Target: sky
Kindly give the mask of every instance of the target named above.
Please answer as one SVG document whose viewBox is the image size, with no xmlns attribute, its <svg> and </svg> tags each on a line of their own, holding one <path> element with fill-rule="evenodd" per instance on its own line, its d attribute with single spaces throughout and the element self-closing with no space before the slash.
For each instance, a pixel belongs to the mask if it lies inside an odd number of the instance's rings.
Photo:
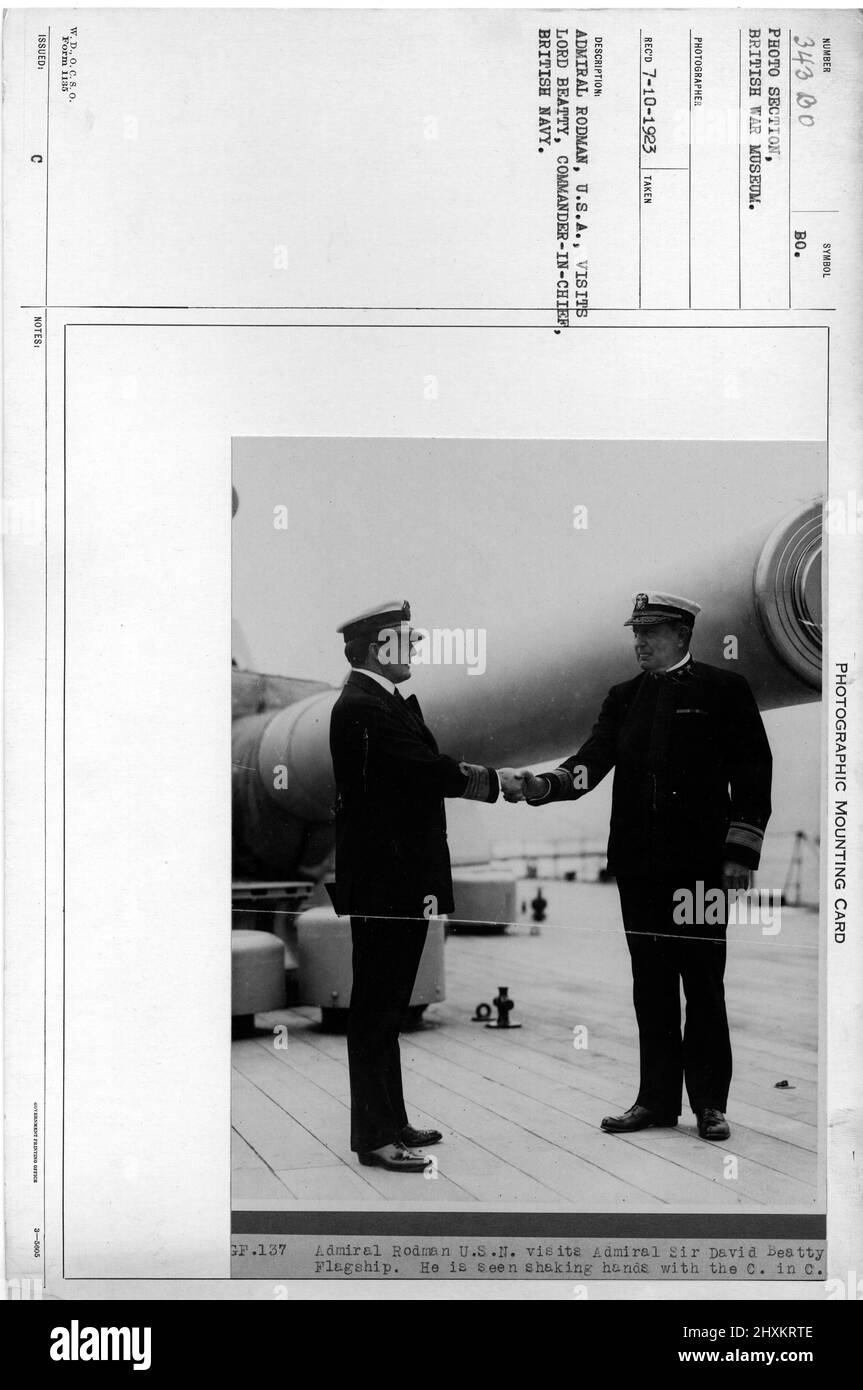
<svg viewBox="0 0 863 1390">
<path fill-rule="evenodd" d="M 781 442 L 320 439 L 235 439 L 233 472 L 240 503 L 233 525 L 233 610 L 236 656 L 251 669 L 341 683 L 346 671 L 338 625 L 380 600 L 409 598 L 419 626 L 484 628 L 490 652 L 507 650 L 502 665 L 519 657 L 513 634 L 540 627 L 544 642 L 567 644 L 595 655 L 597 641 L 609 652 L 607 685 L 635 673 L 628 630 L 622 629 L 633 591 L 654 586 L 696 598 L 706 611 L 751 584 L 752 559 L 775 522 L 825 489 L 822 446 Z M 808 703 L 764 713 L 776 760 L 771 855 L 783 873 L 795 829 L 818 834 L 820 705 Z M 547 808 L 540 814 L 519 806 L 478 807 L 448 803 L 454 857 L 483 857 L 495 844 L 577 836 L 602 844 L 607 833 L 610 779 L 576 807 Z M 441 672 L 422 666 L 411 680 L 420 700 Z"/>
</svg>

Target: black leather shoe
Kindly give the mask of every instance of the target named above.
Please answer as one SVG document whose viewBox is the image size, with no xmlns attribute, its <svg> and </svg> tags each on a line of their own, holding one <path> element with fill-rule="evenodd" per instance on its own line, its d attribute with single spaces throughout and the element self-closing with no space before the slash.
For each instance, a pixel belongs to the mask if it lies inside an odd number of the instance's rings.
<svg viewBox="0 0 863 1390">
<path fill-rule="evenodd" d="M 424 1148 L 441 1141 L 443 1137 L 441 1132 L 431 1129 L 426 1130 L 416 1129 L 410 1125 L 406 1125 L 400 1135 L 401 1143 L 410 1148 Z"/>
<path fill-rule="evenodd" d="M 389 1171 L 400 1172 L 423 1172 L 434 1160 L 413 1152 L 399 1142 L 379 1150 L 358 1153 L 359 1163 L 364 1166 L 379 1166 Z"/>
<path fill-rule="evenodd" d="M 600 1125 L 603 1131 L 615 1133 L 623 1133 L 635 1131 L 650 1127 L 676 1127 L 678 1120 L 676 1116 L 668 1115 L 653 1111 L 636 1103 L 621 1115 L 604 1117 Z"/>
<path fill-rule="evenodd" d="M 697 1112 L 697 1124 L 699 1136 L 706 1140 L 720 1141 L 730 1138 L 730 1127 L 723 1113 L 717 1109 L 707 1107 Z"/>
</svg>

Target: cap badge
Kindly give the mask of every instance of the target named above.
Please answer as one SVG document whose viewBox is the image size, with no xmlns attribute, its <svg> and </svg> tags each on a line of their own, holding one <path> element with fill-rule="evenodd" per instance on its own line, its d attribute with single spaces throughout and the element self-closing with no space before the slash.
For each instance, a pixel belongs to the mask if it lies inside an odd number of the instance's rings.
<svg viewBox="0 0 863 1390">
<path fill-rule="evenodd" d="M 635 611 L 641 611 L 647 606 L 648 600 L 648 595 L 642 592 L 637 594 L 634 601 L 634 607 Z"/>
</svg>

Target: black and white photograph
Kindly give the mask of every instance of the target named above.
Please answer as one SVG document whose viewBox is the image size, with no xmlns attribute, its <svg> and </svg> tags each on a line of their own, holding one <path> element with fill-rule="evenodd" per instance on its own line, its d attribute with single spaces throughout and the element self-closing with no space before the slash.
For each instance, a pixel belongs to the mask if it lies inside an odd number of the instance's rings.
<svg viewBox="0 0 863 1390">
<path fill-rule="evenodd" d="M 672 1308 L 668 1358 L 738 1360 L 811 1360 L 813 1347 L 761 1347 L 748 1324 L 814 1337 L 817 1307 L 860 1298 L 860 826 L 861 416 L 861 26 L 853 9 L 625 8 L 584 11 L 454 7 L 10 8 L 3 31 L 4 1268 L 8 1298 L 70 1310 L 52 1324 L 51 1361 L 123 1360 L 156 1368 L 165 1352 L 136 1303 L 426 1300 L 642 1302 Z M 128 1303 L 124 1325 L 70 1316 L 75 1301 Z"/>
<path fill-rule="evenodd" d="M 243 438 L 233 441 L 232 902 L 232 1194 L 235 1207 L 432 1205 L 522 1212 L 818 1211 L 824 1204 L 819 1070 L 819 879 L 823 446 L 783 442 Z"/>
</svg>

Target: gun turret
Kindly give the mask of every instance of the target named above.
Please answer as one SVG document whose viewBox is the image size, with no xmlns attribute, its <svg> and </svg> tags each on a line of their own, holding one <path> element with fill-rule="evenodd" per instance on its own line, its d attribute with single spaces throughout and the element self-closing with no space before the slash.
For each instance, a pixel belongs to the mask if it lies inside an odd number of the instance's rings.
<svg viewBox="0 0 863 1390">
<path fill-rule="evenodd" d="M 620 597 L 627 584 L 624 557 L 617 562 L 621 580 L 602 591 L 560 596 L 554 610 L 524 631 L 497 625 L 486 634 L 487 665 L 481 676 L 454 665 L 418 669 L 416 692 L 441 749 L 455 757 L 497 765 L 522 765 L 570 755 L 589 731 L 609 686 L 636 673 L 623 626 Z M 747 678 L 763 711 L 815 700 L 821 690 L 821 501 L 814 501 L 768 524 L 740 526 L 736 516 L 723 533 L 717 518 L 708 549 L 696 520 L 674 561 L 674 580 L 703 604 L 692 643 L 695 657 L 716 665 L 728 664 Z M 258 711 L 241 713 L 233 725 L 235 876 L 321 877 L 328 862 L 335 788 L 329 749 L 329 718 L 339 690 L 316 683 L 282 682 L 292 701 Z M 658 554 L 654 569 L 666 577 L 666 557 Z M 651 575 L 640 575 L 630 587 L 653 582 Z M 266 680 L 237 673 L 234 681 Z"/>
</svg>

